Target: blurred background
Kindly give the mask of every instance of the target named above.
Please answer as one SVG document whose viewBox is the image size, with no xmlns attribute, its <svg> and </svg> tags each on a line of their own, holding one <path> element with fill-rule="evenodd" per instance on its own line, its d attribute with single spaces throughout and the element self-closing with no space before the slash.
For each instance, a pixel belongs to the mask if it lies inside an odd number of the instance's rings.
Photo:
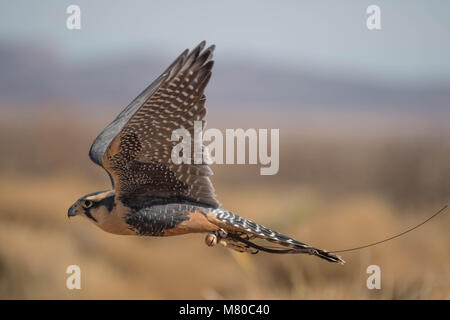
<svg viewBox="0 0 450 320">
<path fill-rule="evenodd" d="M 167 238 L 120 237 L 103 232 L 84 219 L 67 219 L 67 208 L 82 195 L 111 187 L 104 171 L 90 162 L 87 154 L 94 137 L 144 88 L 150 83 L 186 48 L 192 48 L 202 40 L 216 44 L 214 73 L 207 90 L 208 128 L 280 128 L 280 170 L 276 176 L 259 176 L 259 165 L 215 165 L 213 181 L 220 202 L 228 209 L 305 242 L 331 251 L 358 246 L 388 237 L 419 222 L 448 203 L 450 196 L 450 4 L 439 1 L 283 1 L 193 1 L 0 1 L 0 6 L 0 201 L 0 298 L 41 299 L 121 298 L 156 299 L 450 299 L 450 220 L 447 213 L 400 239 L 360 251 L 343 254 L 347 265 L 332 265 L 310 256 L 272 256 L 264 253 L 254 256 L 235 254 L 226 249 L 205 247 L 202 235 Z M 73 264 L 81 266 L 82 290 L 66 290 L 66 267 Z M 381 7 L 381 31 L 368 31 L 366 8 L 373 3 Z M 382 290 L 368 290 L 366 268 L 375 263 L 382 271 Z M 81 7 L 81 30 L 66 29 L 67 7 L 73 3 Z"/>
</svg>

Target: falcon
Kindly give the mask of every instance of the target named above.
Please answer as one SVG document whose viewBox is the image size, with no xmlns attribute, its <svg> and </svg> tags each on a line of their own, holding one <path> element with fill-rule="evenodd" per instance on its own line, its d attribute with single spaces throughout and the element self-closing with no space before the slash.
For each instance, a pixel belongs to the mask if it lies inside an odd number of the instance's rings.
<svg viewBox="0 0 450 320">
<path fill-rule="evenodd" d="M 203 127 L 206 112 L 204 91 L 210 79 L 214 62 L 212 58 L 215 45 L 205 48 L 204 40 L 193 51 L 186 50 L 150 85 L 123 110 L 97 137 L 90 148 L 89 155 L 92 161 L 105 169 L 109 176 L 112 184 L 111 190 L 101 191 L 88 194 L 78 199 L 68 210 L 68 217 L 80 216 L 84 217 L 106 232 L 121 235 L 134 235 L 160 237 L 200 233 L 206 234 L 205 242 L 209 246 L 222 245 L 237 251 L 255 254 L 260 251 L 279 254 L 310 254 L 331 262 L 343 264 L 343 260 L 338 256 L 324 250 L 318 249 L 279 233 L 224 209 L 216 199 L 213 186 L 210 180 L 212 171 L 206 163 L 194 164 L 183 163 L 175 164 L 171 158 L 171 152 L 177 142 L 171 139 L 173 130 L 184 129 L 193 134 L 195 121 L 201 121 Z"/>
</svg>

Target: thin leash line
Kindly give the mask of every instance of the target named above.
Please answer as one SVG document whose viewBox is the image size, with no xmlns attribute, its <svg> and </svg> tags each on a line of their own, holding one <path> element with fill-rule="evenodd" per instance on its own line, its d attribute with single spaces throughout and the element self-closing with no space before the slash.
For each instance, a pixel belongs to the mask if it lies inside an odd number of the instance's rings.
<svg viewBox="0 0 450 320">
<path fill-rule="evenodd" d="M 448 207 L 447 203 L 445 206 L 428 218 L 422 222 L 418 224 L 413 227 L 406 230 L 398 234 L 383 240 L 369 244 L 362 246 L 349 249 L 339 250 L 333 251 L 329 251 L 329 253 L 339 253 L 353 251 L 362 249 L 373 246 L 392 240 L 408 233 L 418 228 L 437 216 L 448 208 Z"/>
<path fill-rule="evenodd" d="M 283 248 L 278 249 L 274 249 L 274 247 L 263 247 L 256 244 L 246 239 L 245 239 L 233 234 L 229 234 L 228 237 L 239 242 L 241 242 L 245 244 L 249 247 L 251 247 L 260 251 L 262 251 L 270 253 L 283 254 L 295 252 L 295 249 L 290 248 L 288 249 L 281 249 Z M 253 253 L 256 254 L 257 252 Z"/>
</svg>

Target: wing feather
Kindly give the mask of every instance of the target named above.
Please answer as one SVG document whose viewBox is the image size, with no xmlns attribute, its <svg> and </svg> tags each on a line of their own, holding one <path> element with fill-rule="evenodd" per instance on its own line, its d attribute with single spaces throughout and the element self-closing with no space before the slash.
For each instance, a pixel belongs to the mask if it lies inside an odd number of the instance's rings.
<svg viewBox="0 0 450 320">
<path fill-rule="evenodd" d="M 179 71 L 188 53 L 187 48 L 183 53 L 178 56 L 168 68 L 133 100 L 103 131 L 98 135 L 91 146 L 89 153 L 90 159 L 95 163 L 103 167 L 102 162 L 106 150 L 113 140 L 133 115 L 152 94 L 164 83 Z"/>
<path fill-rule="evenodd" d="M 194 121 L 201 121 L 205 125 L 203 119 L 206 114 L 204 90 L 210 80 L 213 64 L 212 58 L 214 45 L 204 50 L 205 42 L 201 42 L 192 52 L 184 51 L 161 76 L 132 102 L 97 138 L 91 148 L 90 155 L 92 160 L 104 167 L 111 177 L 118 196 L 124 201 L 131 201 L 136 198 L 147 197 L 175 198 L 204 203 L 215 207 L 219 206 L 214 194 L 214 189 L 209 178 L 213 173 L 206 164 L 174 164 L 171 159 L 171 151 L 178 142 L 171 141 L 172 131 L 183 128 L 189 131 L 193 137 Z"/>
</svg>

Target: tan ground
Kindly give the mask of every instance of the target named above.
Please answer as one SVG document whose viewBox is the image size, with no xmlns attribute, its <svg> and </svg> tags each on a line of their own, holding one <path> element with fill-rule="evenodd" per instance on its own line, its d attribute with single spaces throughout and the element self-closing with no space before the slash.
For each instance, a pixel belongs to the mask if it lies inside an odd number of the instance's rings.
<svg viewBox="0 0 450 320">
<path fill-rule="evenodd" d="M 262 253 L 255 256 L 236 254 L 223 248 L 207 248 L 201 235 L 167 238 L 124 237 L 106 234 L 82 218 L 67 220 L 67 208 L 81 195 L 109 187 L 107 178 L 100 169 L 90 163 L 86 153 L 98 127 L 92 128 L 85 120 L 68 127 L 57 123 L 58 116 L 41 119 L 33 127 L 16 120 L 1 124 L 0 148 L 5 151 L 0 158 L 0 298 L 37 298 L 78 299 L 82 298 L 195 299 L 233 298 L 256 299 L 366 299 L 450 298 L 450 217 L 447 213 L 405 237 L 373 248 L 342 255 L 347 262 L 344 266 L 331 264 L 310 256 L 275 256 Z M 449 199 L 450 153 L 448 136 L 398 137 L 382 138 L 374 134 L 369 140 L 358 136 L 309 134 L 300 137 L 293 135 L 282 136 L 280 175 L 272 177 L 260 177 L 256 167 L 237 168 L 218 167 L 214 181 L 221 203 L 228 209 L 307 243 L 329 250 L 348 248 L 376 241 L 401 231 L 419 222 L 444 205 Z M 373 264 L 380 265 L 382 272 L 382 290 L 369 291 L 366 287 L 366 267 Z M 82 289 L 70 291 L 66 287 L 66 267 L 73 264 L 80 265 L 82 273 Z"/>
</svg>

